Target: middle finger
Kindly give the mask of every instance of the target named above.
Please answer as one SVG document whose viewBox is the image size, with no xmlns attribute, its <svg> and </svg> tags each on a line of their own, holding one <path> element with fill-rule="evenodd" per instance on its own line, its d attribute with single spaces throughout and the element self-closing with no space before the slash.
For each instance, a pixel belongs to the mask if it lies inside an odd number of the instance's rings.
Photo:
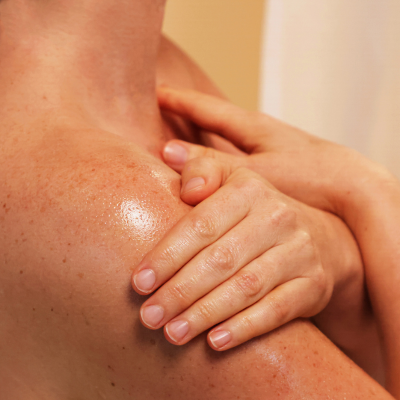
<svg viewBox="0 0 400 400">
<path fill-rule="evenodd" d="M 142 305 L 141 312 L 142 321 L 148 328 L 157 329 L 185 310 L 196 301 L 230 278 L 239 270 L 259 256 L 276 245 L 279 238 L 279 229 L 271 229 L 271 222 L 268 217 L 262 218 L 248 217 L 226 234 L 217 242 L 203 250 L 161 288 L 148 300 Z M 267 210 L 266 214 L 272 215 Z"/>
</svg>

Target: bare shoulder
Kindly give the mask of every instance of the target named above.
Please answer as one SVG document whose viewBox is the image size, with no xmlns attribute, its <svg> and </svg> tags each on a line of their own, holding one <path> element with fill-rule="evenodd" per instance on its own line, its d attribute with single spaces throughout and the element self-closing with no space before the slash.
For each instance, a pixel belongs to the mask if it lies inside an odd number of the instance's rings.
<svg viewBox="0 0 400 400">
<path fill-rule="evenodd" d="M 3 207 L 11 212 L 4 216 L 31 213 L 31 224 L 35 223 L 35 219 L 54 221 L 61 218 L 55 228 L 62 229 L 62 237 L 75 222 L 75 218 L 79 219 L 80 226 L 86 222 L 93 227 L 85 226 L 86 230 L 95 233 L 95 226 L 102 230 L 110 226 L 120 229 L 127 235 L 142 237 L 148 241 L 156 240 L 160 227 L 167 224 L 166 216 L 173 218 L 167 209 L 169 204 L 178 209 L 180 204 L 186 209 L 179 199 L 179 176 L 156 159 L 134 144 L 107 132 L 87 130 L 62 130 L 52 133 L 45 133 L 22 146 L 14 145 L 5 155 L 6 161 L 3 165 L 2 193 Z"/>
<path fill-rule="evenodd" d="M 106 132 L 89 130 L 35 129 L 2 136 L 0 175 L 0 267 L 2 278 L 0 282 L 0 343 L 11 343 L 7 348 L 1 347 L 0 366 L 0 378 L 11 384 L 10 374 L 35 375 L 39 364 L 55 372 L 58 379 L 74 382 L 70 387 L 85 387 L 91 360 L 98 359 L 100 375 L 110 373 L 108 357 L 140 362 L 134 355 L 138 352 L 133 336 L 138 322 L 139 297 L 134 295 L 130 285 L 131 272 L 143 256 L 180 217 L 190 209 L 179 200 L 180 179 L 178 175 L 134 144 Z M 95 398 L 91 392 L 87 398 Z"/>
<path fill-rule="evenodd" d="M 211 351 L 202 335 L 187 346 L 178 348 L 168 343 L 160 331 L 152 332 L 141 326 L 137 313 L 142 301 L 130 287 L 131 271 L 144 255 L 178 219 L 191 209 L 179 201 L 179 177 L 160 162 L 131 143 L 101 131 L 70 130 L 42 134 L 20 146 L 15 136 L 4 141 L 0 180 L 0 268 L 2 276 L 0 283 L 0 343 L 8 343 L 0 348 L 0 382 L 6 394 L 15 394 L 21 387 L 15 375 L 26 381 L 34 381 L 36 393 L 47 393 L 48 383 L 59 395 L 52 398 L 188 399 L 271 399 L 326 398 L 327 392 L 331 398 L 391 398 L 328 341 L 319 331 L 306 321 L 297 321 L 277 331 L 224 354 Z"/>
<path fill-rule="evenodd" d="M 132 269 L 145 253 L 189 208 L 179 200 L 180 179 L 178 175 L 158 160 L 133 143 L 107 132 L 90 130 L 56 130 L 27 138 L 23 146 L 15 143 L 9 147 L 5 146 L 0 183 L 1 187 L 2 219 L 9 232 L 17 228 L 24 237 L 22 242 L 15 235 L 16 244 L 28 243 L 30 233 L 35 232 L 33 239 L 49 243 L 48 250 L 41 245 L 41 257 L 55 262 L 57 257 L 68 265 L 68 255 L 92 256 L 93 247 L 98 247 L 103 252 L 110 250 L 109 256 L 116 253 L 116 249 L 131 244 L 135 251 L 129 250 L 129 258 L 124 259 L 126 268 Z M 27 253 L 22 249 L 18 250 L 22 253 Z"/>
</svg>

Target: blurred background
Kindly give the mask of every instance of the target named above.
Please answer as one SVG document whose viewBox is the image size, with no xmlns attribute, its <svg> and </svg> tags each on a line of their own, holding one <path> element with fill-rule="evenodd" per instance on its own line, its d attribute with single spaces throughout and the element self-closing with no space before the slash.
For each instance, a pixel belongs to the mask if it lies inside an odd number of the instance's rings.
<svg viewBox="0 0 400 400">
<path fill-rule="evenodd" d="M 164 32 L 192 56 L 233 102 L 246 108 L 254 110 L 258 108 L 260 87 L 260 81 L 262 33 L 264 18 L 265 0 L 167 0 L 166 16 L 164 24 Z"/>
<path fill-rule="evenodd" d="M 321 137 L 353 148 L 387 167 L 400 178 L 400 0 L 276 0 L 168 0 L 164 31 L 196 60 L 233 102 L 248 109 L 258 109 Z"/>
</svg>

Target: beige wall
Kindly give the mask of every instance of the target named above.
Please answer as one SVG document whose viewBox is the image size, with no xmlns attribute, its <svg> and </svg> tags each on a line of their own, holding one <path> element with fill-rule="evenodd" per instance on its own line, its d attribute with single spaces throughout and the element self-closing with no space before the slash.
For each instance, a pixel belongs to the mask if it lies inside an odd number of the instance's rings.
<svg viewBox="0 0 400 400">
<path fill-rule="evenodd" d="M 370 158 L 384 165 L 400 178 L 400 28 L 400 0 L 323 0 L 269 0 L 268 19 L 268 30 L 266 34 L 267 51 L 265 51 L 262 107 L 264 111 L 312 133 L 355 149 Z"/>
<path fill-rule="evenodd" d="M 260 72 L 260 53 L 265 0 L 168 0 L 164 28 L 164 32 L 176 42 L 198 62 L 232 101 L 248 109 L 256 109 L 258 105 L 258 100 Z"/>
</svg>

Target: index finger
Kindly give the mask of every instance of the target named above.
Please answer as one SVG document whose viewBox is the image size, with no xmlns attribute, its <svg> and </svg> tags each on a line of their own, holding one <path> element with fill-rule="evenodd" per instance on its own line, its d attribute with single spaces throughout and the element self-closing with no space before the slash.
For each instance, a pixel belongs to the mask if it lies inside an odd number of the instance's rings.
<svg viewBox="0 0 400 400">
<path fill-rule="evenodd" d="M 140 294 L 149 294 L 166 282 L 184 265 L 203 249 L 217 240 L 246 217 L 250 207 L 250 202 L 246 201 L 240 196 L 232 196 L 230 186 L 223 186 L 217 192 L 201 203 L 177 223 L 157 245 L 154 249 L 147 254 L 134 272 L 132 280 L 132 287 Z"/>
<path fill-rule="evenodd" d="M 198 92 L 189 90 L 185 91 L 176 90 L 164 87 L 158 87 L 158 99 L 160 107 L 177 114 L 191 121 L 202 128 L 217 134 L 229 140 L 237 147 L 245 152 L 250 153 L 262 145 L 262 139 L 264 136 L 257 127 L 256 119 L 258 114 L 243 109 L 225 100 Z"/>
</svg>

